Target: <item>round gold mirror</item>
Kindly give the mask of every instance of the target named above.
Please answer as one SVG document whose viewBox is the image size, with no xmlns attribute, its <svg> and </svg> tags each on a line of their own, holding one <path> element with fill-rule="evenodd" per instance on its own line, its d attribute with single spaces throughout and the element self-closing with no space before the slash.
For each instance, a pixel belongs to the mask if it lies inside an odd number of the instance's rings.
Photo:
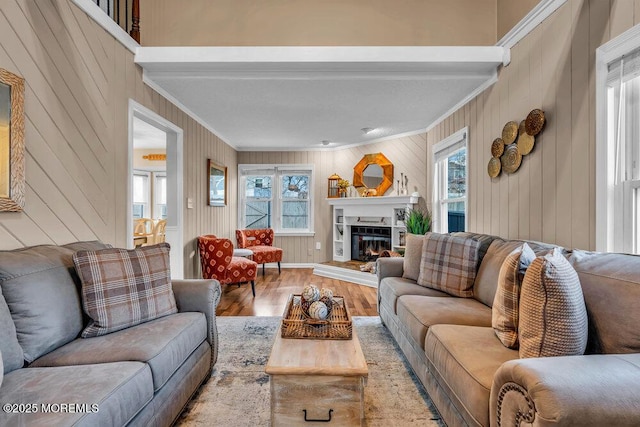
<svg viewBox="0 0 640 427">
<path fill-rule="evenodd" d="M 393 186 L 393 165 L 382 153 L 366 154 L 354 168 L 354 173 L 353 184 L 358 190 L 361 195 L 368 195 L 383 196 L 386 191 Z"/>
</svg>

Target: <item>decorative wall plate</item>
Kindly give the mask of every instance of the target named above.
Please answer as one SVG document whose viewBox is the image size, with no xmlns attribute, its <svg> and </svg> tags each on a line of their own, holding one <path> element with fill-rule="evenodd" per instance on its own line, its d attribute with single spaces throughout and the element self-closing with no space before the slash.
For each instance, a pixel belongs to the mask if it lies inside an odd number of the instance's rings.
<svg viewBox="0 0 640 427">
<path fill-rule="evenodd" d="M 533 109 L 528 115 L 525 122 L 525 128 L 527 133 L 532 136 L 536 136 L 542 129 L 545 123 L 545 117 L 544 112 L 540 109 Z"/>
<path fill-rule="evenodd" d="M 517 143 L 518 152 L 523 156 L 529 154 L 532 150 L 534 146 L 535 142 L 535 138 L 527 133 L 525 132 L 520 134 L 518 138 Z"/>
<path fill-rule="evenodd" d="M 495 178 L 496 177 L 500 174 L 501 170 L 501 162 L 499 158 L 493 157 L 489 160 L 488 167 L 488 174 L 491 178 Z"/>
<path fill-rule="evenodd" d="M 522 155 L 520 154 L 516 145 L 510 145 L 506 147 L 505 152 L 500 158 L 502 166 L 502 170 L 509 174 L 513 173 L 519 169 L 522 159 Z"/>
<path fill-rule="evenodd" d="M 511 122 L 506 123 L 502 131 L 502 139 L 505 145 L 511 144 L 515 141 L 518 134 L 518 123 L 514 121 L 509 121 Z"/>
<path fill-rule="evenodd" d="M 503 154 L 504 150 L 504 143 L 502 139 L 503 138 L 496 138 L 493 142 L 491 146 L 491 153 L 494 158 L 498 158 Z"/>
</svg>

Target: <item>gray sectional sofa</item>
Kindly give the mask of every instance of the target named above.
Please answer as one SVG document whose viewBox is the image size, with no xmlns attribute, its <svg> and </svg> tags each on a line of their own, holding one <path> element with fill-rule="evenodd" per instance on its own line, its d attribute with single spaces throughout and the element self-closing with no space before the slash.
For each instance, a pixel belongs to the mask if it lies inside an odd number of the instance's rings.
<svg viewBox="0 0 640 427">
<path fill-rule="evenodd" d="M 483 242 L 472 298 L 457 298 L 440 291 L 417 285 L 415 281 L 403 278 L 403 258 L 378 258 L 378 306 L 380 317 L 394 337 L 448 426 L 542 426 L 561 425 L 584 426 L 640 426 L 640 257 L 632 255 L 595 253 L 577 250 L 563 252 L 578 273 L 587 309 L 589 327 L 587 351 L 584 356 L 574 356 L 519 359 L 519 351 L 506 348 L 496 337 L 491 326 L 492 315 L 491 308 L 496 290 L 499 270 L 506 256 L 523 242 L 505 240 L 485 235 L 465 234 Z M 529 242 L 534 251 L 547 251 L 551 245 Z"/>
<path fill-rule="evenodd" d="M 99 337 L 82 339 L 78 337 L 88 319 L 83 316 L 79 282 L 72 259 L 75 251 L 100 249 L 107 246 L 99 242 L 80 242 L 62 246 L 45 245 L 0 252 L 0 350 L 1 354 L 0 383 L 0 426 L 44 425 L 61 426 L 170 426 L 202 383 L 208 379 L 217 357 L 217 336 L 215 312 L 220 296 L 220 284 L 214 280 L 189 280 L 171 281 L 179 312 Z"/>
</svg>

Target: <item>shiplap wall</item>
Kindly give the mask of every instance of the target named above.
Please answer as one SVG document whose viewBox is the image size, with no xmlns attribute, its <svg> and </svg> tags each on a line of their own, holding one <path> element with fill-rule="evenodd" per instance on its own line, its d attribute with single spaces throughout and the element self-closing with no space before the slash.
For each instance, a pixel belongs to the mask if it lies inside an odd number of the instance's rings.
<svg viewBox="0 0 640 427">
<path fill-rule="evenodd" d="M 314 202 L 314 237 L 276 237 L 275 244 L 284 249 L 283 263 L 313 263 L 322 262 L 332 259 L 331 247 L 332 241 L 331 207 L 326 200 L 327 193 L 328 177 L 335 173 L 353 183 L 353 168 L 365 154 L 381 152 L 394 164 L 394 173 L 399 180 L 401 171 L 408 175 L 411 192 L 418 191 L 421 195 L 426 193 L 426 182 L 424 173 L 426 166 L 426 143 L 425 134 L 421 134 L 352 148 L 332 151 L 286 152 L 238 152 L 238 164 L 311 164 L 315 165 Z M 315 250 L 315 242 L 321 242 L 321 250 Z"/>
<path fill-rule="evenodd" d="M 570 0 L 511 50 L 511 65 L 502 69 L 497 83 L 426 134 L 429 147 L 467 124 L 470 130 L 469 175 L 469 230 L 512 238 L 540 240 L 565 246 L 587 249 L 595 249 L 595 49 L 640 21 L 640 1 L 622 0 Z M 521 121 L 533 108 L 542 108 L 547 118 L 546 127 L 537 138 L 534 151 L 523 158 L 522 167 L 514 174 L 491 179 L 487 175 L 491 141 L 500 135 L 503 125 L 510 120 Z M 431 191 L 430 173 L 427 173 L 428 190 Z"/>
<path fill-rule="evenodd" d="M 62 244 L 78 240 L 98 239 L 117 246 L 126 246 L 126 206 L 128 131 L 128 98 L 133 99 L 184 129 L 184 195 L 193 199 L 194 208 L 184 210 L 185 277 L 196 277 L 198 270 L 195 237 L 208 232 L 230 237 L 236 226 L 236 194 L 231 192 L 228 206 L 223 208 L 206 207 L 206 159 L 211 158 L 229 167 L 230 188 L 235 188 L 237 164 L 236 152 L 142 82 L 142 69 L 134 64 L 132 54 L 68 0 L 3 0 L 0 4 L 0 66 L 25 78 L 26 168 L 26 205 L 23 213 L 0 213 L 0 249 L 11 249 L 24 246 L 53 243 Z"/>
</svg>

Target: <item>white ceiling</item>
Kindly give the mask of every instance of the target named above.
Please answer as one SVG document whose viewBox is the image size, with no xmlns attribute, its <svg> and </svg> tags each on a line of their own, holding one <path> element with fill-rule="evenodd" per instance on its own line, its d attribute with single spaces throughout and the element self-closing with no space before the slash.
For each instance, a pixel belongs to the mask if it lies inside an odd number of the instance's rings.
<svg viewBox="0 0 640 427">
<path fill-rule="evenodd" d="M 134 149 L 150 149 L 159 150 L 163 152 L 166 151 L 166 140 L 167 136 L 165 132 L 151 125 L 135 116 L 133 118 L 133 145 Z"/>
<path fill-rule="evenodd" d="M 344 147 L 376 141 L 396 136 L 424 131 L 497 79 L 497 68 L 508 54 L 503 47 L 486 47 L 194 47 L 168 48 L 142 47 L 137 50 L 135 61 L 143 67 L 146 82 L 199 120 L 209 129 L 238 150 L 307 150 Z M 361 128 L 374 128 L 366 135 Z M 330 141 L 328 148 L 322 144 L 322 140 Z"/>
</svg>

